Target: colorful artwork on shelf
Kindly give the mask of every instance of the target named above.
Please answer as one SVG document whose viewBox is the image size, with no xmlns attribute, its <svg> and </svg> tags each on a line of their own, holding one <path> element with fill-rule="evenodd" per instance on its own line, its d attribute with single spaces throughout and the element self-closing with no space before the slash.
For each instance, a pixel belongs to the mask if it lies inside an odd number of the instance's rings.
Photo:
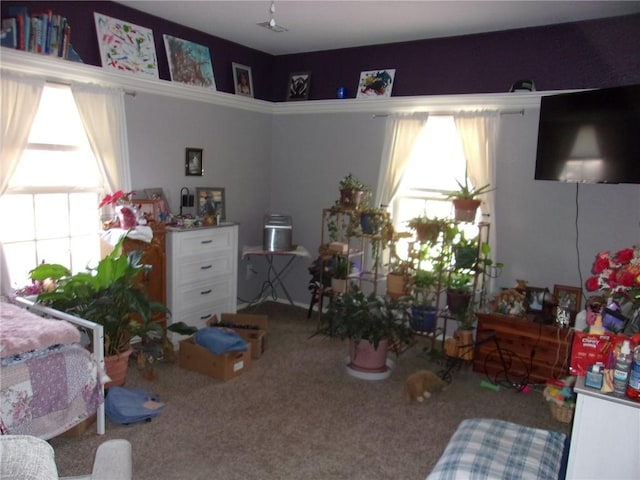
<svg viewBox="0 0 640 480">
<path fill-rule="evenodd" d="M 159 79 L 158 67 L 153 34 L 152 30 L 94 12 L 94 17 L 103 68 L 111 68 L 123 72 L 135 74 L 147 75 Z"/>
<path fill-rule="evenodd" d="M 192 42 L 173 37 L 165 34 L 163 37 L 172 81 L 216 90 L 215 80 L 211 60 L 209 49 L 205 46 Z"/>
<path fill-rule="evenodd" d="M 391 97 L 391 93 L 395 75 L 395 69 L 385 69 L 379 70 L 365 71 L 361 72 L 356 98 L 386 98 Z"/>
</svg>

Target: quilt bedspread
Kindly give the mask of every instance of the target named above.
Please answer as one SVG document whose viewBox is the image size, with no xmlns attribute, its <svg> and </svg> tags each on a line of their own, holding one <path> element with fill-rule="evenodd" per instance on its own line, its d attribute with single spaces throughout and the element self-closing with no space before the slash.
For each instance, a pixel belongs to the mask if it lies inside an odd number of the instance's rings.
<svg viewBox="0 0 640 480">
<path fill-rule="evenodd" d="M 103 401 L 103 390 L 99 380 L 98 367 L 89 352 L 78 344 L 72 344 L 51 348 L 44 354 L 33 356 L 11 364 L 2 366 L 0 390 L 0 419 L 5 431 L 10 434 L 24 434 L 33 435 L 46 440 L 57 436 L 96 413 L 98 407 Z"/>
</svg>

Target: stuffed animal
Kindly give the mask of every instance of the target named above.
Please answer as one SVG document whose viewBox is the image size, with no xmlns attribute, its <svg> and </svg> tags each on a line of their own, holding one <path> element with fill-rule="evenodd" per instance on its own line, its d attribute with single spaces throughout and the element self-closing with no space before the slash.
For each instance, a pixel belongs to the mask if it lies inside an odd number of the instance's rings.
<svg viewBox="0 0 640 480">
<path fill-rule="evenodd" d="M 422 402 L 430 397 L 432 393 L 438 392 L 444 389 L 448 385 L 445 381 L 438 377 L 436 373 L 430 370 L 420 370 L 411 374 L 407 379 L 405 385 L 405 397 L 407 401 L 411 402 L 413 401 Z"/>
</svg>

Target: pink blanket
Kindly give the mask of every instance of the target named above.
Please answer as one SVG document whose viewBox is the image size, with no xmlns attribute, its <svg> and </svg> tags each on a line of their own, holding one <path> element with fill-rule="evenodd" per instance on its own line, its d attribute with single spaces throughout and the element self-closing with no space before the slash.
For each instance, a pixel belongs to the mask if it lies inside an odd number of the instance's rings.
<svg viewBox="0 0 640 480">
<path fill-rule="evenodd" d="M 7 357 L 35 350 L 45 349 L 51 345 L 76 343 L 80 341 L 80 332 L 72 325 L 64 321 L 58 320 L 46 319 L 34 314 L 19 306 L 10 303 L 0 302 L 0 358 Z"/>
</svg>

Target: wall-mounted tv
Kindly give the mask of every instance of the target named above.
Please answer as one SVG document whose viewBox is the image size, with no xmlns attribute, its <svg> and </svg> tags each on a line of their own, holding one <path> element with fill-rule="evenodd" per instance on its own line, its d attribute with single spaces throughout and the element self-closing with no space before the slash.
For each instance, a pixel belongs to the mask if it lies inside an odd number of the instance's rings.
<svg viewBox="0 0 640 480">
<path fill-rule="evenodd" d="M 580 183 L 640 183 L 640 85 L 625 86 L 543 96 L 541 102 L 535 171 L 535 179 Z"/>
</svg>

